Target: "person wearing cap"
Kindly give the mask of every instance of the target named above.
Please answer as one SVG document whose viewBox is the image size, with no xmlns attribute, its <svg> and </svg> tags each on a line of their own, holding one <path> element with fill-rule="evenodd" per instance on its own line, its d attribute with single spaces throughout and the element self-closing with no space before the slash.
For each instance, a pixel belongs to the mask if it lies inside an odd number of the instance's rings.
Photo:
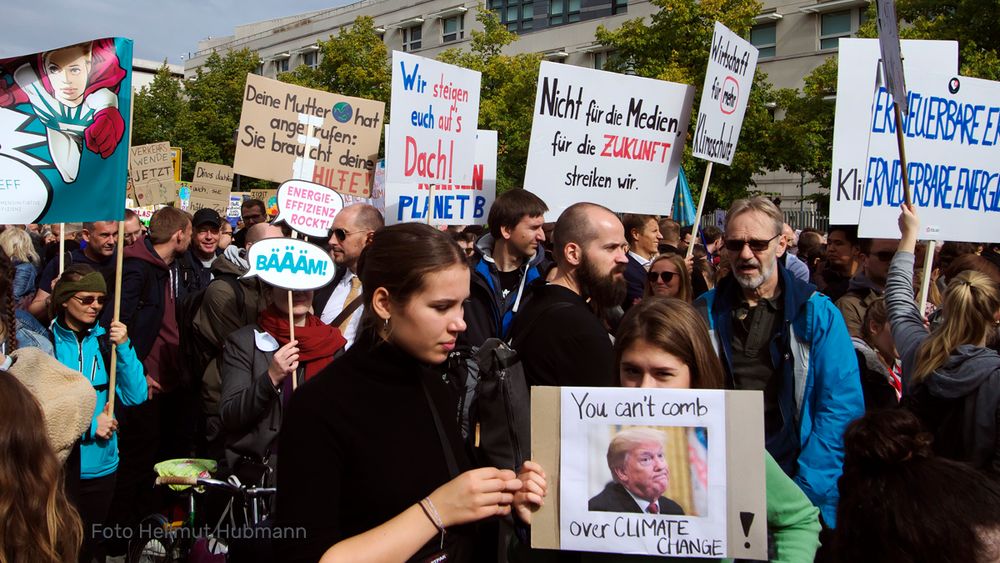
<svg viewBox="0 0 1000 563">
<path fill-rule="evenodd" d="M 189 294 L 201 289 L 206 288 L 212 279 L 211 266 L 222 251 L 219 247 L 220 237 L 220 230 L 223 220 L 216 210 L 208 208 L 202 208 L 195 212 L 192 222 L 194 237 L 188 250 L 183 257 L 179 264 L 181 271 L 181 281 Z"/>
<path fill-rule="evenodd" d="M 80 481 L 76 504 L 84 525 L 84 551 L 93 555 L 99 538 L 94 535 L 94 526 L 105 523 L 113 496 L 119 463 L 117 431 L 119 423 L 107 410 L 116 395 L 123 405 L 134 406 L 147 400 L 147 386 L 143 366 L 131 344 L 125 323 L 112 321 L 108 332 L 97 322 L 105 305 L 107 286 L 102 274 L 85 264 L 74 264 L 65 270 L 53 289 L 50 305 L 55 356 L 60 363 L 81 373 L 92 385 L 97 397 L 93 410 L 91 423 L 80 439 Z M 117 372 L 114 396 L 109 390 L 110 352 L 111 343 L 117 344 Z"/>
</svg>

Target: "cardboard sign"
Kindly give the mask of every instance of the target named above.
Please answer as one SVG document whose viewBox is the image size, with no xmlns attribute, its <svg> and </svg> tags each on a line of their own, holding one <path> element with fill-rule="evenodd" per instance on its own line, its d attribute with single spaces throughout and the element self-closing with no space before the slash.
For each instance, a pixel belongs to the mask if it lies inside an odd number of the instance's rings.
<svg viewBox="0 0 1000 563">
<path fill-rule="evenodd" d="M 920 239 L 977 242 L 1000 242 L 1000 82 L 964 77 L 931 74 L 924 72 L 911 75 L 909 81 L 909 115 L 903 117 L 908 178 L 913 202 L 918 208 L 922 229 Z M 858 233 L 861 237 L 900 238 L 897 222 L 903 193 L 892 98 L 885 88 L 879 88 L 875 95 L 869 126 L 870 136 L 865 188 Z"/>
<path fill-rule="evenodd" d="M 237 139 L 234 166 L 235 173 L 278 182 L 300 179 L 320 184 L 346 194 L 368 196 L 378 154 L 385 109 L 385 103 L 305 88 L 250 74 L 247 78 Z"/>
<path fill-rule="evenodd" d="M 690 86 L 542 61 L 540 69 L 524 187 L 542 198 L 550 208 L 545 218 L 552 221 L 571 204 L 586 201 L 600 204 L 618 212 L 668 215 L 671 209 L 689 120 L 694 89 Z"/>
<path fill-rule="evenodd" d="M 130 147 L 129 178 L 136 196 L 137 203 L 141 206 L 172 203 L 176 200 L 177 192 L 177 186 L 174 177 L 174 171 L 169 143 L 165 142 Z"/>
<path fill-rule="evenodd" d="M 288 180 L 279 187 L 277 195 L 278 214 L 274 222 L 284 222 L 296 231 L 308 236 L 328 237 L 335 217 L 344 207 L 344 201 L 342 195 L 321 185 L 299 180 Z"/>
<path fill-rule="evenodd" d="M 479 130 L 476 137 L 474 166 L 471 181 L 468 185 L 433 185 L 433 206 L 430 202 L 431 186 L 425 183 L 409 184 L 386 183 L 386 223 L 390 225 L 410 221 L 427 222 L 435 222 L 458 225 L 484 225 L 496 194 L 497 156 L 497 131 Z M 394 154 L 387 153 L 387 159 L 396 158 Z"/>
<path fill-rule="evenodd" d="M 211 208 L 223 215 L 229 207 L 230 201 L 229 197 L 233 179 L 233 171 L 232 167 L 212 163 L 198 162 L 195 168 L 194 178 L 190 184 L 190 195 L 189 212 L 194 212 L 202 208 Z"/>
<path fill-rule="evenodd" d="M 268 284 L 290 290 L 311 290 L 326 286 L 334 277 L 334 264 L 328 252 L 320 247 L 300 239 L 284 238 L 273 238 L 259 241 L 251 246 L 247 259 L 251 268 L 241 278 L 258 277 Z"/>
<path fill-rule="evenodd" d="M 0 59 L 0 224 L 52 223 L 119 220 L 123 218 L 127 186 L 128 145 L 131 134 L 131 114 L 133 44 L 131 40 L 112 37 L 79 42 L 47 51 Z M 15 24 L 10 9 L 5 9 L 5 28 Z M 49 42 L 59 35 L 41 33 Z"/>
<path fill-rule="evenodd" d="M 830 224 L 856 225 L 861 211 L 861 200 L 864 188 L 872 99 L 876 84 L 880 51 L 878 40 L 843 38 L 839 42 L 839 58 L 834 129 L 830 197 Z M 926 41 L 902 40 L 903 67 L 909 75 L 926 72 L 930 69 L 947 74 L 958 74 L 958 43 L 953 41 Z"/>
<path fill-rule="evenodd" d="M 671 556 L 767 559 L 763 408 L 759 391 L 532 387 L 532 458 L 546 470 L 548 486 L 546 503 L 533 517 L 531 545 L 537 548 Z M 619 452 L 645 442 L 656 444 L 642 447 L 664 455 L 650 481 L 642 492 L 627 488 L 614 478 L 608 459 L 609 448 Z M 659 514 L 651 514 L 635 500 L 650 496 L 644 504 L 657 503 Z M 665 480 L 661 465 L 670 467 Z"/>
<path fill-rule="evenodd" d="M 715 26 L 692 148 L 692 156 L 726 165 L 731 165 L 738 141 L 753 81 L 758 55 L 758 49 L 717 21 Z"/>
<path fill-rule="evenodd" d="M 475 136 L 477 131 L 480 97 L 481 73 L 410 54 L 393 50 L 392 61 L 392 79 L 391 132 L 387 132 L 386 153 L 394 156 L 386 159 L 386 183 L 414 184 L 469 185 L 471 181 L 475 157 Z"/>
<path fill-rule="evenodd" d="M 277 213 L 277 189 L 258 189 L 256 190 L 251 190 L 250 193 L 252 199 L 257 199 L 261 201 L 265 204 L 267 214 L 271 217 L 274 217 Z"/>
</svg>

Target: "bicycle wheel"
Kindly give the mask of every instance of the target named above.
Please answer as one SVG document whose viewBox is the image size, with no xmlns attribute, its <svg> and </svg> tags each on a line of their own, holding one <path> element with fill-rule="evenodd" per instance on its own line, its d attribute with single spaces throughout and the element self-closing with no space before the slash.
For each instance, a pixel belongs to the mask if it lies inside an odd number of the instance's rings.
<svg viewBox="0 0 1000 563">
<path fill-rule="evenodd" d="M 159 514 L 153 514 L 143 519 L 139 526 L 140 536 L 130 540 L 126 559 L 126 563 L 159 563 L 175 561 L 175 540 L 173 531 L 167 518 Z M 144 531 L 152 532 L 143 535 Z"/>
</svg>

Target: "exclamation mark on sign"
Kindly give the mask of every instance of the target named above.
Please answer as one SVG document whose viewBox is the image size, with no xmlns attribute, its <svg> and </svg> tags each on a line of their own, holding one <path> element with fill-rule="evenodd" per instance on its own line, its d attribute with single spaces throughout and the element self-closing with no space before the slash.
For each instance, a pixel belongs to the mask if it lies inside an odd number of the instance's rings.
<svg viewBox="0 0 1000 563">
<path fill-rule="evenodd" d="M 745 538 L 749 539 L 749 532 L 753 522 L 754 518 L 754 514 L 749 512 L 740 512 L 740 519 Z M 750 541 L 746 541 L 744 546 L 748 550 L 751 546 Z"/>
</svg>

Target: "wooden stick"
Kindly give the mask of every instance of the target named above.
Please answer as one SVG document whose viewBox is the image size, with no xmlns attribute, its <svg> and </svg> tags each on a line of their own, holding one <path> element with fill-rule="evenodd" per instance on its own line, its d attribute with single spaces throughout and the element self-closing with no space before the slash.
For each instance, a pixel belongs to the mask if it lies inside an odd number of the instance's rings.
<svg viewBox="0 0 1000 563">
<path fill-rule="evenodd" d="M 121 303 L 121 291 L 122 281 L 124 236 L 125 230 L 124 221 L 118 221 L 118 242 L 116 245 L 116 262 L 114 292 L 113 299 L 114 299 L 113 322 L 119 322 Z M 109 371 L 109 391 L 107 409 L 109 416 L 114 417 L 114 407 L 116 392 L 117 345 L 112 342 L 110 357 L 111 366 L 106 366 Z"/>
<path fill-rule="evenodd" d="M 287 304 L 289 320 L 289 341 L 295 340 L 295 323 L 293 311 L 294 304 L 293 303 L 293 291 L 288 289 L 287 298 Z M 293 391 L 297 389 L 297 373 L 291 374 L 292 382 Z M 296 231 L 292 230 L 291 234 L 291 238 L 296 239 L 297 235 Z"/>
<path fill-rule="evenodd" d="M 923 268 L 923 272 L 921 286 L 919 294 L 919 313 L 923 318 L 929 292 L 929 285 L 931 282 L 931 277 L 936 241 L 931 239 L 927 244 Z"/>
<path fill-rule="evenodd" d="M 59 249 L 59 254 L 58 271 L 60 277 L 65 269 L 65 223 L 60 223 L 60 234 L 58 243 Z M 51 292 L 53 288 L 42 288 L 45 290 Z"/>
<path fill-rule="evenodd" d="M 905 153 L 903 127 L 900 110 L 898 104 L 894 104 L 894 110 L 896 126 L 896 135 L 899 154 L 900 158 L 901 172 L 904 194 L 904 199 L 907 206 L 911 205 L 911 195 L 907 172 L 907 166 Z"/>
<path fill-rule="evenodd" d="M 692 229 L 692 240 L 687 249 L 686 258 L 693 257 L 694 245 L 700 225 L 701 218 L 706 200 L 709 183 L 713 168 L 713 162 L 709 161 L 706 168 L 698 205 L 694 222 Z"/>
</svg>

